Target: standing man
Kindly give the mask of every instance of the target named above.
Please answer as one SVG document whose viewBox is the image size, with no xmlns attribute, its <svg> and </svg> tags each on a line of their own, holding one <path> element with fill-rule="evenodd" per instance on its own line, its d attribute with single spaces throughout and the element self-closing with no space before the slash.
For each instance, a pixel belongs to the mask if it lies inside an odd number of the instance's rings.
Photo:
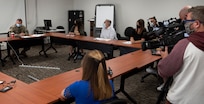
<svg viewBox="0 0 204 104">
<path fill-rule="evenodd" d="M 25 36 L 29 35 L 29 33 L 27 29 L 23 24 L 22 26 L 22 19 L 17 19 L 15 24 L 9 28 L 9 35 L 14 34 L 16 34 L 14 35 L 19 37 L 20 36 Z M 22 51 L 21 51 L 20 55 L 24 55 L 22 56 L 27 57 L 26 51 L 27 51 L 31 48 L 27 46 L 26 45 Z M 16 51 L 19 55 L 19 49 L 16 49 Z"/>
<path fill-rule="evenodd" d="M 192 9 L 192 6 L 191 6 L 187 5 L 189 6 L 185 6 L 180 10 L 179 15 L 179 20 L 181 25 L 182 23 L 182 26 L 176 29 L 180 30 L 184 30 L 185 31 L 184 23 L 187 17 L 188 11 L 191 7 Z M 158 87 L 157 88 L 158 91 L 162 91 L 163 88 L 166 81 L 166 79 L 164 79 L 164 83 L 163 83 Z M 185 33 L 182 35 L 179 36 L 181 37 L 177 36 L 177 38 L 182 39 L 190 36 L 189 35 L 188 33 Z"/>
<path fill-rule="evenodd" d="M 203 98 L 204 94 L 204 85 L 203 81 L 204 77 L 204 69 L 203 71 L 204 66 L 203 61 L 204 63 L 204 6 L 197 6 L 190 9 L 189 8 L 186 18 L 185 22 L 185 26 L 186 32 L 190 34 L 190 36 L 179 41 L 174 47 L 172 51 L 171 51 L 169 55 L 167 51 L 168 50 L 166 46 L 164 53 L 161 51 L 162 60 L 159 62 L 158 67 L 158 71 L 159 75 L 165 79 L 169 77 L 173 76 L 173 80 L 172 85 L 171 85 L 167 95 L 167 104 L 203 104 L 204 100 Z"/>
<path fill-rule="evenodd" d="M 117 41 L 117 37 L 116 32 L 114 28 L 110 26 L 111 24 L 111 20 L 106 19 L 104 23 L 105 26 L 102 28 L 100 38 L 111 39 L 116 39 Z"/>
</svg>

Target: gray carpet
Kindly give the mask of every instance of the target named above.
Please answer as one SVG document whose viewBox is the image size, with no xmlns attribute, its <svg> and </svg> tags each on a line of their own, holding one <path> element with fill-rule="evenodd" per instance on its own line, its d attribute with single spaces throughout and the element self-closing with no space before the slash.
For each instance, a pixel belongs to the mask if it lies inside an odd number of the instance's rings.
<svg viewBox="0 0 204 104">
<path fill-rule="evenodd" d="M 8 57 L 4 67 L 1 67 L 0 71 L 8 75 L 18 79 L 28 84 L 36 81 L 32 79 L 27 76 L 30 75 L 40 80 L 58 74 L 74 69 L 80 67 L 80 64 L 81 60 L 77 60 L 77 62 L 73 64 L 73 58 L 69 61 L 67 61 L 67 56 L 68 58 L 67 52 L 68 49 L 66 45 L 54 45 L 58 52 L 56 53 L 51 49 L 47 51 L 48 56 L 47 58 L 43 55 L 39 55 L 38 51 L 39 52 L 41 48 L 40 46 L 35 46 L 30 49 L 27 53 L 28 57 L 22 59 L 24 63 L 24 64 L 41 66 L 54 67 L 58 67 L 62 70 L 48 69 L 27 68 L 18 67 L 22 64 L 16 59 L 15 60 L 16 64 L 14 65 Z M 142 76 L 146 74 L 145 70 L 140 72 L 126 79 L 125 85 L 125 89 L 130 96 L 136 100 L 138 104 L 155 104 L 157 100 L 159 93 L 156 89 L 156 88 L 159 84 L 159 82 L 157 78 L 153 76 L 150 76 L 145 79 L 145 82 L 141 83 L 140 80 Z M 114 79 L 115 90 L 119 89 L 120 81 L 120 77 Z M 117 94 L 118 97 L 124 99 L 128 99 L 124 96 L 125 95 L 121 92 Z M 119 56 L 119 51 L 117 50 L 113 52 L 115 57 Z M 7 56 L 6 51 L 2 51 L 2 57 L 3 57 Z M 86 53 L 89 50 L 85 50 Z M 129 103 L 131 104 L 130 100 Z"/>
</svg>

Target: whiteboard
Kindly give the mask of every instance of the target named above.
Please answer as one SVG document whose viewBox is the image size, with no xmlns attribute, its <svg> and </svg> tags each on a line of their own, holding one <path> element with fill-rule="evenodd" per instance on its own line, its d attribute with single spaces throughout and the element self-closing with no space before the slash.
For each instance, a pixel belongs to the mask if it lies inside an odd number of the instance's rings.
<svg viewBox="0 0 204 104">
<path fill-rule="evenodd" d="M 96 28 L 102 28 L 105 20 L 107 19 L 111 20 L 112 23 L 111 24 L 112 28 L 113 27 L 115 23 L 114 19 L 114 15 L 115 11 L 113 10 L 115 10 L 114 5 L 110 4 L 105 4 L 101 5 L 100 4 L 96 5 L 96 12 L 95 10 L 96 15 L 95 19 L 96 23 Z"/>
<path fill-rule="evenodd" d="M 26 16 L 25 9 L 25 0 L 0 0 L 0 14 L 1 12 L 0 21 L 0 33 L 4 33 L 8 32 L 10 26 L 16 23 L 14 22 L 19 18 L 21 18 L 23 21 L 23 25 L 27 24 L 26 23 L 25 14 Z"/>
</svg>

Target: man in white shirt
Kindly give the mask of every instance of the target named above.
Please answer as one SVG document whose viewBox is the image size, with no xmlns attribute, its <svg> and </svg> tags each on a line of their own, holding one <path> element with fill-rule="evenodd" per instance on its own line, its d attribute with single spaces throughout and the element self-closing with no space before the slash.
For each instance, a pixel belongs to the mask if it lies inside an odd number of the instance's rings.
<svg viewBox="0 0 204 104">
<path fill-rule="evenodd" d="M 116 39 L 117 41 L 117 37 L 116 32 L 114 28 L 110 26 L 111 24 L 111 20 L 106 19 L 104 23 L 105 26 L 102 28 L 100 38 L 111 39 Z"/>
</svg>

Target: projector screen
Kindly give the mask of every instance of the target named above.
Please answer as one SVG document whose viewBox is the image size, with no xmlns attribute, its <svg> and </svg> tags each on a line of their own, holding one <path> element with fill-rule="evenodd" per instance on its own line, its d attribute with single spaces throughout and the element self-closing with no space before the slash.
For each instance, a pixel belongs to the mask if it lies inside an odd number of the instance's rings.
<svg viewBox="0 0 204 104">
<path fill-rule="evenodd" d="M 0 33 L 4 33 L 8 32 L 10 26 L 14 24 L 15 24 L 16 19 L 21 18 L 23 21 L 23 25 L 27 24 L 26 23 L 25 14 L 26 16 L 25 9 L 25 0 L 0 0 L 0 14 L 1 12 L 0 21 Z"/>
<path fill-rule="evenodd" d="M 96 6 L 96 11 L 95 9 L 96 15 L 96 19 L 95 17 L 96 21 L 95 19 L 96 23 L 96 28 L 102 28 L 103 26 L 104 21 L 107 19 L 111 20 L 112 23 L 111 24 L 112 28 L 115 23 L 114 18 L 114 11 L 115 13 L 114 9 L 114 5 L 110 4 L 100 4 L 102 5 L 99 4 L 97 5 Z"/>
</svg>

